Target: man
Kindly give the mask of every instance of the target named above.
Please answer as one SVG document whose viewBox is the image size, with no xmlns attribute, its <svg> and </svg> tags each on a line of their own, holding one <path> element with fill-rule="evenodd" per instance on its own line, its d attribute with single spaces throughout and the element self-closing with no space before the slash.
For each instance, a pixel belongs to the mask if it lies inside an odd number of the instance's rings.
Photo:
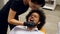
<svg viewBox="0 0 60 34">
<path fill-rule="evenodd" d="M 45 24 L 45 16 L 43 12 L 44 11 L 38 10 L 31 10 L 31 12 L 29 12 L 29 13 L 26 17 L 27 24 L 28 23 L 35 23 L 35 26 L 31 27 L 33 26 L 20 26 L 20 25 L 13 28 L 9 34 L 45 34 L 43 32 L 38 29 L 41 29 L 43 27 L 44 26 L 40 24 Z M 41 27 L 41 28 L 37 28 L 39 27 L 37 26 Z"/>
</svg>

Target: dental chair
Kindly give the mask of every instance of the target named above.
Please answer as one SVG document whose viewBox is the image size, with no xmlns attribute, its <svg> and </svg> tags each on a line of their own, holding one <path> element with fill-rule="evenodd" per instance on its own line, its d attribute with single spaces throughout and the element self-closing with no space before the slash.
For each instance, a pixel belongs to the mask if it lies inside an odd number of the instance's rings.
<svg viewBox="0 0 60 34">
<path fill-rule="evenodd" d="M 44 32 L 44 34 L 46 34 L 46 30 L 42 27 L 40 31 Z"/>
</svg>

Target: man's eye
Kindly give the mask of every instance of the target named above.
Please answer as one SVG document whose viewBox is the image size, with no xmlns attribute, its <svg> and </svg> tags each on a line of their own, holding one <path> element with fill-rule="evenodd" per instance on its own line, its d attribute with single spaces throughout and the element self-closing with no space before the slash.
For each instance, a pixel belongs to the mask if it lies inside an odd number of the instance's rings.
<svg viewBox="0 0 60 34">
<path fill-rule="evenodd" d="M 36 18 L 37 18 L 37 16 L 33 16 Z"/>
</svg>

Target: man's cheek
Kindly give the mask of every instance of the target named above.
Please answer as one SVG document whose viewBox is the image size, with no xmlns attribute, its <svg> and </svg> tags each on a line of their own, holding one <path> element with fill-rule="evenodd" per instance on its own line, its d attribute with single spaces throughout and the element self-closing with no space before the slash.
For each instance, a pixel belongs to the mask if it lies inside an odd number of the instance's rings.
<svg viewBox="0 0 60 34">
<path fill-rule="evenodd" d="M 33 22 L 36 23 L 36 21 Z"/>
</svg>

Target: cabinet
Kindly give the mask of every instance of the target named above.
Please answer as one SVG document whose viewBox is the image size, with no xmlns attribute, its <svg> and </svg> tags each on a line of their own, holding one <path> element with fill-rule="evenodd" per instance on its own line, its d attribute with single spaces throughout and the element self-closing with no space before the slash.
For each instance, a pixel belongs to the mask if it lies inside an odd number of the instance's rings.
<svg viewBox="0 0 60 34">
<path fill-rule="evenodd" d="M 46 0 L 46 3 L 44 7 L 43 8 L 47 9 L 54 10 L 56 6 L 56 0 Z"/>
</svg>

